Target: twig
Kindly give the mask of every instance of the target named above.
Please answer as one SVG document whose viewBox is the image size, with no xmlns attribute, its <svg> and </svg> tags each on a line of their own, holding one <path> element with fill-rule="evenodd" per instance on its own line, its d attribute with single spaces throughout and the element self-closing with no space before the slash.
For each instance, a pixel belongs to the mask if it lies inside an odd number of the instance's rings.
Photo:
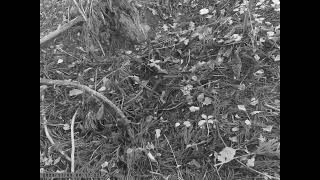
<svg viewBox="0 0 320 180">
<path fill-rule="evenodd" d="M 82 10 L 76 0 L 73 0 L 73 1 L 77 8 L 79 12 L 85 21 L 87 22 L 87 19 L 84 13 L 83 8 Z"/>
<path fill-rule="evenodd" d="M 43 123 L 44 128 L 46 136 L 50 142 L 54 147 L 55 143 L 49 132 L 49 130 L 47 126 L 47 120 L 45 116 L 45 111 L 43 108 L 41 111 L 41 115 L 44 122 Z M 60 149 L 57 150 L 68 160 L 71 161 L 71 159 L 67 154 L 66 156 L 65 152 Z"/>
<path fill-rule="evenodd" d="M 276 177 L 266 174 L 265 174 L 254 169 L 244 164 L 240 161 L 237 159 L 235 160 L 237 161 L 244 166 L 253 171 L 261 175 L 265 176 L 270 179 L 275 179 L 280 180 L 280 178 Z"/>
<path fill-rule="evenodd" d="M 164 135 L 164 136 L 170 148 L 174 158 L 176 165 L 176 166 L 178 173 L 178 178 L 180 178 L 181 172 L 179 168 L 181 165 L 179 165 L 176 158 L 171 145 L 170 144 L 170 143 L 165 134 Z"/>
<path fill-rule="evenodd" d="M 268 107 L 272 109 L 280 112 L 280 109 L 277 108 L 270 105 L 266 103 L 264 104 L 267 108 Z"/>
<path fill-rule="evenodd" d="M 110 106 L 120 115 L 121 119 L 125 125 L 129 124 L 131 121 L 127 119 L 127 118 L 120 108 L 119 108 L 110 100 L 106 97 L 100 93 L 92 89 L 87 86 L 80 84 L 79 82 L 67 80 L 53 80 L 40 78 L 40 83 L 42 84 L 57 85 L 72 86 L 85 91 L 92 95 L 97 97 L 101 99 L 105 102 Z"/>
<path fill-rule="evenodd" d="M 75 148 L 74 135 L 74 124 L 76 116 L 78 113 L 79 108 L 78 108 L 73 116 L 71 120 L 71 173 L 73 173 L 75 168 L 74 163 Z"/>
<path fill-rule="evenodd" d="M 83 17 L 79 16 L 69 22 L 65 24 L 58 29 L 54 31 L 49 33 L 49 34 L 44 37 L 40 39 L 40 46 L 56 37 L 70 28 L 76 24 L 84 20 Z"/>
</svg>

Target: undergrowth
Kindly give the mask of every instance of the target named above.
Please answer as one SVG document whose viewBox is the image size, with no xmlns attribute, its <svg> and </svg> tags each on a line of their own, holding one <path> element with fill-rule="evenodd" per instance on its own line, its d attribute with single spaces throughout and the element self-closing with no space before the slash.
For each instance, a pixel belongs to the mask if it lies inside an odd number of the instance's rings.
<svg viewBox="0 0 320 180">
<path fill-rule="evenodd" d="M 41 83 L 40 92 L 40 172 L 66 172 L 99 173 L 106 179 L 276 179 L 280 179 L 280 2 L 275 0 L 256 0 L 244 1 L 234 0 L 198 1 L 194 0 L 154 1 L 135 0 L 131 2 L 141 9 L 146 8 L 146 22 L 152 23 L 146 42 L 137 44 L 112 31 L 115 25 L 105 8 L 110 8 L 110 0 L 78 1 L 91 8 L 88 16 L 92 20 L 73 27 L 44 47 L 40 47 L 40 78 L 51 80 L 63 80 L 67 83 L 73 81 L 86 86 L 110 100 L 126 117 L 127 121 L 108 103 L 95 95 L 84 90 L 68 85 Z M 72 1 L 58 0 L 41 0 L 40 5 L 40 34 L 41 38 L 72 19 L 74 9 Z M 74 159 L 70 158 L 74 147 Z M 74 139 L 72 146 L 71 135 Z"/>
</svg>

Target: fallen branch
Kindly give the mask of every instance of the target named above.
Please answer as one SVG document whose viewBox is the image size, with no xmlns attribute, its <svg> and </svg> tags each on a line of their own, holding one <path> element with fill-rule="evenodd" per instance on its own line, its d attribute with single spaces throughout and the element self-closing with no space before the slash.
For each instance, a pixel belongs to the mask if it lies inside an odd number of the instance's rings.
<svg viewBox="0 0 320 180">
<path fill-rule="evenodd" d="M 79 82 L 67 80 L 53 80 L 40 78 L 40 84 L 58 85 L 71 86 L 72 86 L 85 91 L 92 95 L 97 97 L 101 99 L 105 102 L 110 106 L 120 115 L 122 123 L 124 123 L 124 125 L 127 125 L 132 122 L 131 121 L 127 119 L 127 118 L 120 108 L 119 108 L 110 100 L 106 97 L 100 93 L 92 89 L 87 86 L 80 84 Z"/>
<path fill-rule="evenodd" d="M 81 16 L 79 16 L 69 22 L 65 24 L 58 29 L 54 31 L 49 33 L 49 34 L 44 37 L 40 39 L 40 46 L 56 37 L 70 28 L 76 24 L 82 21 L 84 21 L 83 17 Z"/>
<path fill-rule="evenodd" d="M 43 124 L 46 136 L 50 142 L 54 147 L 55 143 L 53 139 L 50 134 L 49 130 L 47 126 L 47 120 L 45 114 L 45 110 L 43 109 L 41 109 L 41 115 L 43 120 Z M 65 153 L 63 150 L 59 149 L 58 150 L 67 160 L 71 161 L 71 158 L 66 154 Z"/>
<path fill-rule="evenodd" d="M 78 110 L 80 109 L 77 109 L 71 120 L 71 146 L 72 144 L 71 149 L 71 173 L 73 173 L 75 169 L 74 161 L 75 149 L 74 134 L 74 127 L 75 119 L 78 113 Z"/>
</svg>

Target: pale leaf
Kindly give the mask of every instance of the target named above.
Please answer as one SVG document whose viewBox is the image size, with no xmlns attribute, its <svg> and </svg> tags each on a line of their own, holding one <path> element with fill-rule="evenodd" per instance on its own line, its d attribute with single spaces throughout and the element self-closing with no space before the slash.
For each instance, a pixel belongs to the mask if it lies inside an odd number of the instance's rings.
<svg viewBox="0 0 320 180">
<path fill-rule="evenodd" d="M 157 129 L 155 130 L 156 134 L 156 138 L 159 138 L 161 135 L 161 130 L 159 129 Z"/>
<path fill-rule="evenodd" d="M 189 106 L 189 110 L 192 112 L 199 111 L 200 109 L 200 108 L 195 106 L 191 106 L 190 108 Z"/>
<path fill-rule="evenodd" d="M 254 156 L 250 159 L 248 159 L 246 165 L 249 167 L 254 167 L 255 157 Z"/>
<path fill-rule="evenodd" d="M 229 140 L 232 142 L 238 142 L 238 140 L 236 136 L 232 137 L 229 137 Z"/>
<path fill-rule="evenodd" d="M 63 129 L 65 130 L 69 130 L 70 129 L 70 125 L 68 124 L 64 124 Z"/>
<path fill-rule="evenodd" d="M 63 59 L 59 59 L 57 62 L 57 64 L 63 63 Z"/>
<path fill-rule="evenodd" d="M 269 125 L 266 127 L 261 129 L 265 130 L 263 131 L 271 132 L 273 127 L 274 126 Z"/>
<path fill-rule="evenodd" d="M 226 163 L 232 160 L 233 160 L 234 157 L 236 153 L 236 150 L 230 147 L 225 147 L 218 155 L 217 159 L 221 162 L 224 163 Z"/>
<path fill-rule="evenodd" d="M 149 159 L 153 162 L 157 162 L 154 156 L 149 152 L 148 151 L 147 155 Z"/>
<path fill-rule="evenodd" d="M 204 15 L 209 13 L 209 9 L 205 8 L 204 8 L 199 11 L 200 15 Z"/>
<path fill-rule="evenodd" d="M 104 105 L 102 104 L 99 109 L 96 115 L 96 119 L 99 120 L 101 120 L 103 118 L 104 112 Z"/>
<path fill-rule="evenodd" d="M 200 93 L 197 97 L 198 102 L 203 102 L 204 98 L 204 93 Z"/>
<path fill-rule="evenodd" d="M 246 111 L 246 109 L 244 105 L 238 105 L 238 109 L 244 111 Z"/>
<path fill-rule="evenodd" d="M 180 125 L 180 123 L 178 121 L 176 124 L 175 122 L 175 127 L 181 126 Z"/>
<path fill-rule="evenodd" d="M 78 89 L 74 89 L 69 92 L 69 96 L 74 96 L 79 95 L 83 93 L 83 91 Z"/>
<path fill-rule="evenodd" d="M 184 121 L 184 123 L 183 123 L 186 127 L 190 127 L 191 125 L 192 124 L 188 121 Z"/>
<path fill-rule="evenodd" d="M 212 103 L 212 99 L 208 97 L 205 97 L 204 102 L 203 100 L 203 105 L 208 105 Z"/>
<path fill-rule="evenodd" d="M 106 88 L 107 87 L 103 86 L 97 90 L 100 92 L 102 92 L 106 90 Z"/>
</svg>

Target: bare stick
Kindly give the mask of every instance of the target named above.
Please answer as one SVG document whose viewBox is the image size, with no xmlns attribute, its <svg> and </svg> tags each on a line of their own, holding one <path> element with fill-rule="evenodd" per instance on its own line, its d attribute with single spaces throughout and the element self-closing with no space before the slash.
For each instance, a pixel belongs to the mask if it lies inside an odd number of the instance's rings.
<svg viewBox="0 0 320 180">
<path fill-rule="evenodd" d="M 73 1 L 81 15 L 86 22 L 87 20 L 87 19 L 82 8 L 80 8 L 80 7 L 76 0 L 73 0 Z"/>
<path fill-rule="evenodd" d="M 92 89 L 87 86 L 80 84 L 79 82 L 67 80 L 53 80 L 40 78 L 40 83 L 42 84 L 57 85 L 72 86 L 85 91 L 92 95 L 93 95 L 101 99 L 105 102 L 110 106 L 120 115 L 121 119 L 125 125 L 129 124 L 131 121 L 127 119 L 127 118 L 120 108 L 119 108 L 110 100 L 106 97 L 100 93 Z"/>
<path fill-rule="evenodd" d="M 44 122 L 43 124 L 46 136 L 52 145 L 55 145 L 55 143 L 49 132 L 49 130 L 47 126 L 47 120 L 45 116 L 45 111 L 43 108 L 41 111 L 41 115 Z M 66 155 L 65 152 L 60 149 L 57 150 L 68 160 L 71 161 L 71 158 Z"/>
<path fill-rule="evenodd" d="M 84 21 L 83 17 L 79 16 L 69 22 L 65 24 L 58 29 L 54 31 L 49 33 L 49 34 L 44 37 L 40 39 L 40 46 L 56 37 L 70 28 L 76 24 L 82 21 Z"/>
<path fill-rule="evenodd" d="M 73 173 L 75 168 L 74 163 L 75 148 L 74 135 L 74 125 L 76 116 L 78 112 L 79 108 L 78 108 L 72 118 L 71 123 L 71 146 L 72 144 L 71 151 L 71 173 Z"/>
<path fill-rule="evenodd" d="M 264 173 L 258 171 L 244 164 L 240 161 L 236 159 L 236 161 L 237 161 L 244 166 L 253 171 L 261 175 L 265 176 L 270 179 L 274 179 L 279 180 L 281 179 L 279 177 L 275 177 Z"/>
<path fill-rule="evenodd" d="M 170 148 L 174 158 L 176 165 L 178 175 L 178 179 L 180 179 L 181 175 L 182 177 L 181 172 L 179 168 L 181 165 L 178 164 L 177 160 L 171 145 L 170 144 L 169 140 L 167 138 L 165 134 L 164 136 Z"/>
</svg>

